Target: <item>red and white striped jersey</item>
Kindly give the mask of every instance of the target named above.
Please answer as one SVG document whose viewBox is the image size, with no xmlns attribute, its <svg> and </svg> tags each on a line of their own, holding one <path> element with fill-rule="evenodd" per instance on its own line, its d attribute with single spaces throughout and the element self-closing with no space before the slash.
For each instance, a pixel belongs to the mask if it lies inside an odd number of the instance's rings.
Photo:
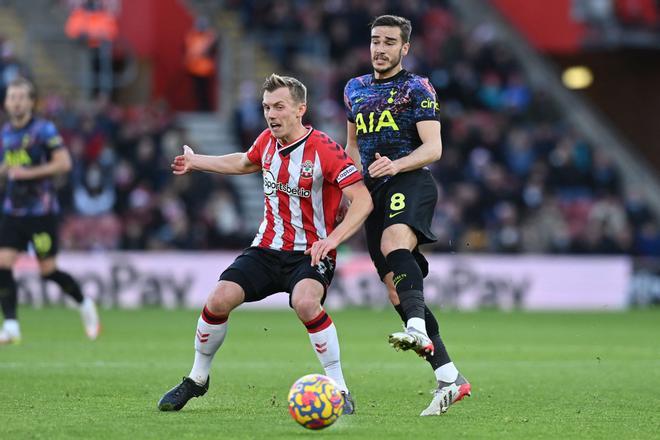
<svg viewBox="0 0 660 440">
<path fill-rule="evenodd" d="M 331 233 L 335 226 L 343 188 L 363 179 L 354 163 L 342 147 L 321 131 L 311 128 L 302 138 L 284 147 L 271 134 L 269 128 L 263 131 L 248 151 L 247 156 L 250 161 L 262 167 L 265 200 L 264 209 L 264 218 L 252 245 L 276 250 L 295 251 L 303 251 L 309 248 L 314 242 L 325 238 Z"/>
</svg>

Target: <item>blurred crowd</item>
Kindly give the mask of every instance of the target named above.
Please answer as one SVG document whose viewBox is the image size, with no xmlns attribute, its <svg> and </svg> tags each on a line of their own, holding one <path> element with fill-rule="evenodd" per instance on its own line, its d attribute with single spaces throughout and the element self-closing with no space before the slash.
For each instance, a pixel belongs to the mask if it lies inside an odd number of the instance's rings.
<svg viewBox="0 0 660 440">
<path fill-rule="evenodd" d="M 31 76 L 27 68 L 16 55 L 15 46 L 11 40 L 0 34 L 0 102 L 4 103 L 4 99 L 7 85 L 13 80 L 20 76 L 27 77 Z"/>
<path fill-rule="evenodd" d="M 71 175 L 58 180 L 60 202 L 63 208 L 60 234 L 61 248 L 72 250 L 101 250 L 116 249 L 139 250 L 242 248 L 250 239 L 253 231 L 244 231 L 240 219 L 241 213 L 231 181 L 219 176 L 197 173 L 175 178 L 170 169 L 171 159 L 181 152 L 181 146 L 185 141 L 185 134 L 177 126 L 173 115 L 164 103 L 154 103 L 148 106 L 120 107 L 112 104 L 101 96 L 94 101 L 72 104 L 56 96 L 41 96 L 38 114 L 54 121 L 71 153 L 74 165 Z"/>
<path fill-rule="evenodd" d="M 660 42 L 660 0 L 572 0 L 570 13 L 573 20 L 584 27 L 584 33 L 582 39 L 582 45 L 587 48 L 640 47 L 657 47 Z"/>
<path fill-rule="evenodd" d="M 245 28 L 255 35 L 269 33 L 267 49 L 280 64 L 311 86 L 309 122 L 340 140 L 345 139 L 346 120 L 343 105 L 343 86 L 349 78 L 371 72 L 368 22 L 379 14 L 392 13 L 409 17 L 413 24 L 412 48 L 404 63 L 409 70 L 429 77 L 438 92 L 441 109 L 444 150 L 442 159 L 431 167 L 441 190 L 433 226 L 439 240 L 432 248 L 438 252 L 555 253 L 660 255 L 660 226 L 638 189 L 624 188 L 620 170 L 607 153 L 607 145 L 590 145 L 571 125 L 567 117 L 559 113 L 543 90 L 532 90 L 520 66 L 506 46 L 498 42 L 488 24 L 467 32 L 444 1 L 335 0 L 324 2 L 302 1 L 227 1 L 226 5 L 240 12 Z M 173 178 L 168 165 L 186 141 L 186 134 L 176 124 L 174 115 L 162 101 L 138 107 L 121 107 L 108 101 L 102 93 L 92 101 L 74 104 L 55 96 L 41 96 L 39 112 L 55 121 L 71 151 L 75 165 L 70 177 L 60 180 L 63 215 L 61 230 L 61 248 L 74 250 L 117 249 L 138 250 L 241 248 L 248 245 L 255 231 L 245 229 L 237 193 L 230 177 L 199 173 Z M 244 84 L 239 91 L 240 101 L 235 111 L 237 137 L 246 148 L 263 128 L 258 85 Z M 11 64 L 0 64 L 0 72 L 12 72 Z M 358 237 L 349 244 L 358 249 L 364 245 Z"/>
<path fill-rule="evenodd" d="M 660 25 L 660 2 L 657 0 L 571 0 L 571 9 L 572 17 L 577 21 L 603 28 L 620 28 L 657 30 Z"/>
<path fill-rule="evenodd" d="M 278 39 L 269 38 L 266 46 L 274 57 L 293 74 L 325 92 L 311 104 L 310 122 L 340 139 L 345 139 L 345 116 L 343 106 L 343 88 L 348 78 L 371 72 L 369 49 L 369 21 L 380 14 L 391 13 L 408 17 L 413 25 L 412 47 L 403 64 L 409 70 L 429 77 L 438 92 L 441 109 L 444 151 L 442 159 L 431 167 L 441 190 L 433 229 L 439 238 L 434 250 L 445 252 L 556 253 L 660 255 L 660 224 L 637 188 L 624 189 L 620 170 L 607 153 L 607 145 L 590 145 L 571 125 L 569 116 L 560 114 L 544 91 L 532 89 L 520 65 L 505 45 L 498 41 L 492 28 L 486 24 L 468 32 L 457 19 L 445 1 L 334 0 L 329 2 L 297 1 L 253 1 L 234 2 L 247 28 L 254 34 L 277 31 Z M 250 126 L 238 123 L 239 137 L 248 138 L 253 135 Z M 250 114 L 248 100 L 237 115 Z"/>
<path fill-rule="evenodd" d="M 241 248 L 249 239 L 250 231 L 243 231 L 240 219 L 240 207 L 231 181 L 221 176 L 199 173 L 174 178 L 169 166 L 173 157 L 181 152 L 181 147 L 185 142 L 185 134 L 176 125 L 172 114 L 162 102 L 140 107 L 124 108 L 113 105 L 102 97 L 79 108 L 72 108 L 56 98 L 46 99 L 43 113 L 55 121 L 71 151 L 75 164 L 69 184 L 71 189 L 60 192 L 71 197 L 63 201 L 66 211 L 61 231 L 62 246 L 68 249 L 120 249 L 137 250 Z"/>
</svg>

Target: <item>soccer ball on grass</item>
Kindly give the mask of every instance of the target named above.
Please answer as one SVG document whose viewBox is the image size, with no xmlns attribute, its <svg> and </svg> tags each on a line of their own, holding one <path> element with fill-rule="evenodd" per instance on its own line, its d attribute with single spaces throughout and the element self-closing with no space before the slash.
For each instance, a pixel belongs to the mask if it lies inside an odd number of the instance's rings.
<svg viewBox="0 0 660 440">
<path fill-rule="evenodd" d="M 326 376 L 318 374 L 309 374 L 298 379 L 292 386 L 288 395 L 289 411 L 294 420 L 305 428 L 316 430 L 325 428 L 333 424 L 343 412 L 344 398 L 334 381 L 330 378 Z"/>
</svg>

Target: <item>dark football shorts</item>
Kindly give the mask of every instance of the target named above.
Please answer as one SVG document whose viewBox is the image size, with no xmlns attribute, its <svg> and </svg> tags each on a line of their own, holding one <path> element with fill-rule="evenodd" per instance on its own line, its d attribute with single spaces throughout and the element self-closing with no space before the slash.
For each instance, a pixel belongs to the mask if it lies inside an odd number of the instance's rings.
<svg viewBox="0 0 660 440">
<path fill-rule="evenodd" d="M 58 251 L 57 218 L 55 215 L 38 216 L 13 216 L 4 214 L 0 220 L 0 248 L 11 248 L 19 251 L 26 251 L 31 242 L 38 259 L 42 260 L 56 255 Z"/>
<path fill-rule="evenodd" d="M 219 279 L 234 282 L 241 286 L 245 293 L 245 302 L 252 302 L 259 301 L 275 293 L 282 292 L 292 293 L 295 285 L 300 281 L 306 279 L 314 279 L 320 282 L 324 288 L 324 294 L 321 302 L 324 302 L 328 288 L 334 275 L 335 263 L 333 259 L 327 257 L 315 266 L 311 266 L 311 256 L 305 254 L 301 251 L 281 251 L 254 247 L 250 247 L 243 252 L 221 275 Z M 291 295 L 288 303 L 291 305 Z"/>
<path fill-rule="evenodd" d="M 372 193 L 374 208 L 365 223 L 368 250 L 381 279 L 391 271 L 380 249 L 383 231 L 388 227 L 395 224 L 406 224 L 417 234 L 418 245 L 435 242 L 438 238 L 430 231 L 438 195 L 436 184 L 429 170 L 420 169 L 396 175 Z M 416 246 L 413 253 L 425 278 L 428 273 L 428 263 Z"/>
</svg>

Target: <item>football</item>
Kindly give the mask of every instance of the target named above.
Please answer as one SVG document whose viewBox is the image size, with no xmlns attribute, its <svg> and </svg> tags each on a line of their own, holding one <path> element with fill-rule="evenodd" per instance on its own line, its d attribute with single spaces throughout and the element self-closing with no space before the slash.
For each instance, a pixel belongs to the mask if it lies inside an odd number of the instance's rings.
<svg viewBox="0 0 660 440">
<path fill-rule="evenodd" d="M 333 424 L 343 412 L 344 402 L 344 398 L 340 391 L 332 379 L 326 376 L 318 374 L 309 374 L 298 379 L 292 386 L 288 395 L 289 411 L 294 420 L 305 428 L 316 430 L 325 428 Z"/>
</svg>

